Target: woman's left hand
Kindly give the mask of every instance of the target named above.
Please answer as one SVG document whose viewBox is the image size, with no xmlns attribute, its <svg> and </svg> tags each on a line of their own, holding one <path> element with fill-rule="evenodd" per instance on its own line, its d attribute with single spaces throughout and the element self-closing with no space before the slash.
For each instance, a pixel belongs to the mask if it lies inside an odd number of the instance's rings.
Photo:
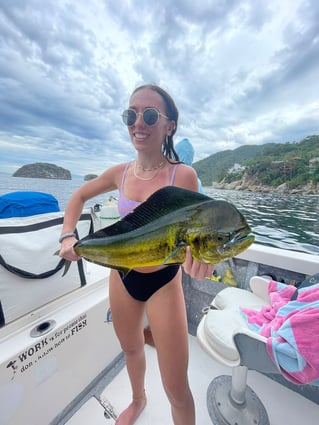
<svg viewBox="0 0 319 425">
<path fill-rule="evenodd" d="M 199 279 L 203 279 L 207 277 L 211 277 L 212 274 L 214 270 L 214 265 L 203 263 L 196 260 L 192 257 L 191 252 L 189 247 L 187 247 L 186 254 L 186 258 L 184 263 L 183 264 L 184 271 L 192 277 L 195 278 Z"/>
</svg>

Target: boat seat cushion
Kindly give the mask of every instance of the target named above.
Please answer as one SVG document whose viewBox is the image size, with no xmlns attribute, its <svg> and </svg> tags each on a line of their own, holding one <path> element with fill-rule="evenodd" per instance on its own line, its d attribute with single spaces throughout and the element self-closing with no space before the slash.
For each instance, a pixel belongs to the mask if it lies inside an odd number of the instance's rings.
<svg viewBox="0 0 319 425">
<path fill-rule="evenodd" d="M 245 326 L 245 321 L 238 312 L 230 309 L 223 310 L 210 310 L 205 319 L 204 330 L 206 339 L 210 346 L 215 350 L 223 357 L 227 358 L 228 360 L 235 361 L 239 359 L 239 354 L 233 340 L 233 333 L 234 329 Z"/>
<path fill-rule="evenodd" d="M 257 309 L 260 310 L 262 306 L 266 304 L 266 301 L 261 298 L 253 293 L 249 291 L 238 288 L 229 287 L 219 292 L 214 299 L 212 304 L 217 308 L 221 310 L 227 308 L 233 308 L 234 306 Z"/>
<path fill-rule="evenodd" d="M 59 205 L 57 199 L 52 195 L 47 193 L 30 191 L 16 191 L 18 192 L 13 192 L 0 196 L 0 219 L 15 217 L 24 217 L 47 213 L 60 211 Z"/>
<path fill-rule="evenodd" d="M 234 334 L 248 328 L 246 321 L 239 310 L 243 307 L 253 309 L 258 311 L 268 302 L 249 291 L 237 288 L 226 288 L 218 293 L 212 303 L 213 309 L 209 310 L 206 316 L 203 320 L 205 320 L 204 327 L 205 336 L 208 343 L 219 355 L 231 361 L 235 361 L 239 360 L 239 354 L 236 348 L 233 338 Z"/>
</svg>

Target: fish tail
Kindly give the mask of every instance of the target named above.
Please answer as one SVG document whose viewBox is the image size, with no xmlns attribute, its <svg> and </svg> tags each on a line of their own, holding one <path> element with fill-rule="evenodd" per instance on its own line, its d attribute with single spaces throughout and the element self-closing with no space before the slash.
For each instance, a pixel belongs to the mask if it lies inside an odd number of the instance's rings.
<svg viewBox="0 0 319 425">
<path fill-rule="evenodd" d="M 62 276 L 63 278 L 66 275 L 69 270 L 69 269 L 71 265 L 71 261 L 67 260 L 64 260 L 64 270 Z M 60 250 L 59 252 L 59 250 L 55 252 L 54 255 L 59 255 Z"/>
<path fill-rule="evenodd" d="M 62 275 L 63 278 L 67 273 L 68 272 L 72 262 L 68 260 L 65 260 L 65 264 L 64 271 Z"/>
</svg>

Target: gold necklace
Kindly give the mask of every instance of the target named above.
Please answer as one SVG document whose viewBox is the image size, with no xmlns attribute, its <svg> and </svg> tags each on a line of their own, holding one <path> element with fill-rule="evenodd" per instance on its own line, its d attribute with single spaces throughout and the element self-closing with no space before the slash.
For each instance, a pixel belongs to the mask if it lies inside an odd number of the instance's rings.
<svg viewBox="0 0 319 425">
<path fill-rule="evenodd" d="M 152 168 L 144 168 L 140 165 L 137 164 L 137 160 L 136 162 L 136 167 L 137 169 L 141 169 L 143 171 L 152 171 L 156 170 L 160 168 L 163 168 L 164 164 L 164 161 L 163 161 L 158 165 Z"/>
<path fill-rule="evenodd" d="M 152 176 L 147 178 L 142 177 L 137 175 L 136 170 L 137 172 L 137 163 L 135 160 L 135 164 L 133 169 L 134 175 L 137 179 L 145 181 L 149 181 L 153 179 L 158 175 L 159 169 L 163 167 L 163 164 L 161 167 L 157 166 L 154 170 L 157 172 Z M 165 162 L 161 163 L 164 164 L 164 163 Z"/>
</svg>

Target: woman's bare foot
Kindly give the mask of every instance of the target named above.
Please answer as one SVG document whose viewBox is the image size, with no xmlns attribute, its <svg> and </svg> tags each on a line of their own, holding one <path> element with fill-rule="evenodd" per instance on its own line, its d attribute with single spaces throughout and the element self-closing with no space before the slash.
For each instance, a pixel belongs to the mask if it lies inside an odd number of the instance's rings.
<svg viewBox="0 0 319 425">
<path fill-rule="evenodd" d="M 133 398 L 133 400 L 129 406 L 120 414 L 116 422 L 116 425 L 133 425 L 144 409 L 146 405 L 147 401 L 145 393 L 144 394 L 144 395 L 138 398 Z"/>
</svg>

